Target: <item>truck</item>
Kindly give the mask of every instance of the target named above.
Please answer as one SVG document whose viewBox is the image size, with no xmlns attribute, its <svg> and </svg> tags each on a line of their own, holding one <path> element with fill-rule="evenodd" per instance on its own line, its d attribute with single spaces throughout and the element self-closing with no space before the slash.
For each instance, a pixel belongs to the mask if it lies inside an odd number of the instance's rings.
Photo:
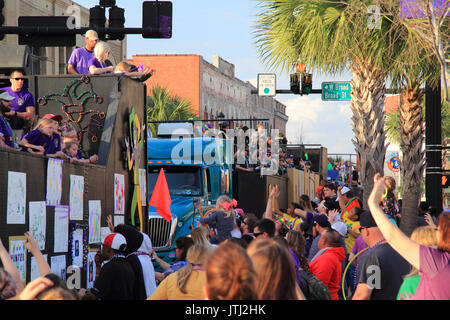
<svg viewBox="0 0 450 320">
<path fill-rule="evenodd" d="M 171 222 L 166 221 L 158 214 L 153 206 L 148 206 L 148 233 L 152 241 L 153 248 L 160 258 L 171 263 L 175 258 L 174 248 L 176 239 L 190 234 L 193 228 L 199 226 L 200 213 L 195 209 L 194 202 L 199 201 L 206 212 L 214 209 L 216 201 L 220 195 L 233 196 L 232 184 L 232 140 L 209 137 L 204 137 L 200 134 L 195 134 L 194 123 L 161 123 L 158 127 L 158 137 L 148 138 L 147 145 L 147 166 L 148 200 L 151 200 L 152 192 L 161 168 L 163 169 L 169 188 L 171 200 Z"/>
</svg>

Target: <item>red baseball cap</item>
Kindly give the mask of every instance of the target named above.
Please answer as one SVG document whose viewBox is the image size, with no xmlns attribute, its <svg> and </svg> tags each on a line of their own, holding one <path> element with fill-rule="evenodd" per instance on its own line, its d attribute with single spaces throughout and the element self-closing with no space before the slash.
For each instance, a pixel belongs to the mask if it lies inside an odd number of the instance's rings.
<svg viewBox="0 0 450 320">
<path fill-rule="evenodd" d="M 47 114 L 43 116 L 42 119 L 50 119 L 54 120 L 58 122 L 61 122 L 63 118 L 62 117 L 61 115 Z"/>
<path fill-rule="evenodd" d="M 125 237 L 121 234 L 117 233 L 114 233 L 107 235 L 103 242 L 103 245 L 105 245 L 115 250 L 120 251 L 125 251 L 127 244 Z"/>
</svg>

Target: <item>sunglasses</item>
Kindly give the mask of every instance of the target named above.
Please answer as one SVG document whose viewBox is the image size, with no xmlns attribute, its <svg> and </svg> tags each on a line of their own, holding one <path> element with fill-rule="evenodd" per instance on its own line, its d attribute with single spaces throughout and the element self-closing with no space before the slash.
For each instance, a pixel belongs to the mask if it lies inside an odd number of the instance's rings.
<svg viewBox="0 0 450 320">
<path fill-rule="evenodd" d="M 254 233 L 255 238 L 263 234 L 265 232 L 257 232 L 259 233 Z"/>
<path fill-rule="evenodd" d="M 13 78 L 14 80 L 19 81 L 23 81 L 26 79 L 24 78 Z"/>
</svg>

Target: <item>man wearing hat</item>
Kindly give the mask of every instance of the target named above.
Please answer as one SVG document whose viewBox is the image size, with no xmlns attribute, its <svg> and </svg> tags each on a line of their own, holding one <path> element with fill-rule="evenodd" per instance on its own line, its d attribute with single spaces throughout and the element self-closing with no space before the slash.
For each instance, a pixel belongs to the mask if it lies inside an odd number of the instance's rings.
<svg viewBox="0 0 450 320">
<path fill-rule="evenodd" d="M 75 49 L 72 53 L 69 59 L 67 69 L 69 74 L 90 74 L 88 64 L 89 60 L 94 57 L 93 52 L 95 46 L 99 40 L 97 32 L 94 30 L 88 30 L 85 35 L 85 47 Z"/>
<path fill-rule="evenodd" d="M 324 214 L 318 214 L 320 215 L 315 215 L 312 220 L 311 228 L 311 232 L 314 239 L 311 245 L 308 257 L 308 259 L 310 262 L 317 253 L 319 251 L 318 247 L 318 243 L 322 234 L 331 228 L 331 225 L 326 215 Z"/>
<path fill-rule="evenodd" d="M 8 92 L 9 95 L 15 98 L 11 103 L 10 111 L 3 114 L 7 117 L 15 134 L 16 138 L 20 140 L 24 132 L 25 127 L 35 116 L 35 103 L 33 95 L 24 87 L 25 79 L 23 73 L 17 69 L 11 73 L 10 78 L 11 86 L 1 89 Z"/>
<path fill-rule="evenodd" d="M 356 240 L 360 236 L 359 223 L 357 213 L 358 208 L 362 208 L 358 200 L 354 195 L 350 188 L 343 186 L 338 186 L 339 198 L 339 206 L 340 204 L 342 214 L 340 216 L 340 220 L 346 224 L 348 232 L 346 239 L 345 239 L 348 250 L 351 250 Z"/>
<path fill-rule="evenodd" d="M 404 276 L 409 273 L 411 268 L 409 263 L 392 248 L 385 240 L 382 234 L 374 220 L 370 211 L 364 211 L 360 217 L 360 224 L 361 234 L 364 241 L 369 247 L 361 256 L 356 271 L 356 290 L 353 296 L 353 300 L 396 300 L 398 292 L 403 281 Z"/>
<path fill-rule="evenodd" d="M 14 134 L 12 129 L 8 121 L 4 118 L 4 114 L 10 111 L 11 102 L 16 98 L 12 96 L 6 91 L 0 91 L 0 147 L 7 148 L 15 148 Z"/>
<path fill-rule="evenodd" d="M 119 233 L 110 233 L 105 239 L 102 245 L 101 251 L 98 252 L 95 257 L 96 271 L 96 279 L 93 287 L 91 291 L 99 300 L 130 300 L 134 298 L 133 289 L 133 285 L 135 278 L 134 272 L 131 266 L 127 260 L 124 254 L 126 250 L 127 244 L 125 237 Z M 101 266 L 104 261 L 110 261 L 105 264 Z"/>
</svg>

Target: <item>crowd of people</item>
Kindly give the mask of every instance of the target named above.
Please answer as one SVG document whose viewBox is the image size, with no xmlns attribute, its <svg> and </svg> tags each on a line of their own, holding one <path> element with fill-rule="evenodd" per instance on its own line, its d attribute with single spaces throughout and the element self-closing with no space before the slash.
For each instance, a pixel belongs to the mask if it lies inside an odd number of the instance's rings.
<svg viewBox="0 0 450 320">
<path fill-rule="evenodd" d="M 349 187 L 328 183 L 318 188 L 316 198 L 311 200 L 305 194 L 295 203 L 290 204 L 285 212 L 279 208 L 278 198 L 281 192 L 275 187 L 271 188 L 265 211 L 260 217 L 239 208 L 237 202 L 224 195 L 217 200 L 215 210 L 205 216 L 200 202 L 195 205 L 201 217 L 191 234 L 177 238 L 175 242 L 175 261 L 167 261 L 158 256 L 152 248 L 150 237 L 131 226 L 122 224 L 113 227 L 112 217 L 108 216 L 107 223 L 111 233 L 104 240 L 95 258 L 96 274 L 94 286 L 89 290 L 69 290 L 61 279 L 52 273 L 31 235 L 27 233 L 27 247 L 35 258 L 42 276 L 24 286 L 20 280 L 19 273 L 6 250 L 0 242 L 0 256 L 3 266 L 0 270 L 0 297 L 6 299 L 161 300 L 355 300 L 445 300 L 450 298 L 449 276 L 450 240 L 450 212 L 446 211 L 433 218 L 428 213 L 424 226 L 418 218 L 417 227 L 409 238 L 400 230 L 386 203 L 386 198 L 389 181 L 377 174 L 374 178 L 374 186 L 368 201 L 369 210 L 363 210 L 361 200 L 354 195 Z"/>
<path fill-rule="evenodd" d="M 191 234 L 177 238 L 175 242 L 176 261 L 165 261 L 152 248 L 150 236 L 124 224 L 113 226 L 111 215 L 106 221 L 111 232 L 104 240 L 95 258 L 96 270 L 95 281 L 92 289 L 69 290 L 63 280 L 52 272 L 31 234 L 26 232 L 26 246 L 36 260 L 41 276 L 25 285 L 21 281 L 19 273 L 8 252 L 0 241 L 0 299 L 125 300 L 306 300 L 343 300 L 450 299 L 450 237 L 450 212 L 430 215 L 430 208 L 422 202 L 418 209 L 417 227 L 409 238 L 398 227 L 401 217 L 401 203 L 395 199 L 395 180 L 375 175 L 367 210 L 363 209 L 362 196 L 349 165 L 341 162 L 338 166 L 340 184 L 323 181 L 317 189 L 315 198 L 304 195 L 284 209 L 278 204 L 279 190 L 273 186 L 263 214 L 244 212 L 235 200 L 223 195 L 216 202 L 216 211 L 204 216 L 201 203 L 195 205 L 201 216 Z M 24 74 L 16 70 L 10 75 L 11 86 L 0 91 L 0 147 L 87 163 L 96 163 L 99 158 L 95 155 L 85 159 L 81 153 L 79 136 L 74 128 L 62 125 L 61 115 L 46 114 L 40 117 L 34 127 L 30 126 L 36 116 L 34 96 L 24 88 Z M 86 32 L 86 47 L 75 49 L 68 63 L 68 72 L 72 74 L 100 74 L 117 72 L 143 81 L 153 73 L 148 70 L 123 62 L 114 67 L 109 63 L 110 47 L 99 39 L 95 31 Z M 235 165 L 236 170 L 253 171 L 277 168 L 273 174 L 285 175 L 287 168 L 310 170 L 311 162 L 301 158 L 294 164 L 294 156 L 282 148 L 279 152 L 278 165 L 274 166 L 269 140 L 267 151 L 252 165 L 249 160 L 255 150 L 245 148 L 244 161 Z M 280 143 L 285 144 L 285 137 L 280 134 Z"/>
<path fill-rule="evenodd" d="M 8 149 L 14 149 L 26 152 L 64 159 L 68 159 L 72 162 L 95 163 L 99 160 L 97 155 L 83 155 L 79 134 L 75 128 L 58 114 L 51 114 L 37 115 L 35 97 L 26 89 L 24 73 L 19 70 L 13 70 L 10 75 L 11 86 L 0 88 L 0 147 Z M 144 81 L 150 77 L 154 71 L 147 67 L 133 65 L 124 61 L 114 67 L 109 60 L 111 49 L 107 43 L 99 40 L 97 32 L 93 30 L 88 30 L 85 35 L 85 47 L 74 49 L 67 64 L 67 70 L 69 74 L 86 74 L 95 75 L 109 73 L 114 73 L 130 77 L 139 81 Z"/>
<path fill-rule="evenodd" d="M 311 161 L 307 159 L 307 154 L 301 153 L 298 157 L 288 152 L 287 145 L 288 141 L 281 131 L 276 139 L 278 143 L 277 151 L 278 159 L 272 152 L 272 137 L 267 132 L 263 132 L 264 128 L 264 124 L 258 123 L 256 127 L 258 129 L 253 133 L 254 137 L 239 138 L 239 134 L 247 134 L 248 127 L 244 126 L 238 129 L 238 135 L 234 137 L 235 150 L 234 155 L 233 169 L 250 172 L 257 172 L 269 175 L 278 175 L 283 176 L 287 174 L 287 168 L 295 168 L 304 171 L 311 171 Z M 223 125 L 221 130 L 225 130 L 229 127 Z"/>
</svg>

